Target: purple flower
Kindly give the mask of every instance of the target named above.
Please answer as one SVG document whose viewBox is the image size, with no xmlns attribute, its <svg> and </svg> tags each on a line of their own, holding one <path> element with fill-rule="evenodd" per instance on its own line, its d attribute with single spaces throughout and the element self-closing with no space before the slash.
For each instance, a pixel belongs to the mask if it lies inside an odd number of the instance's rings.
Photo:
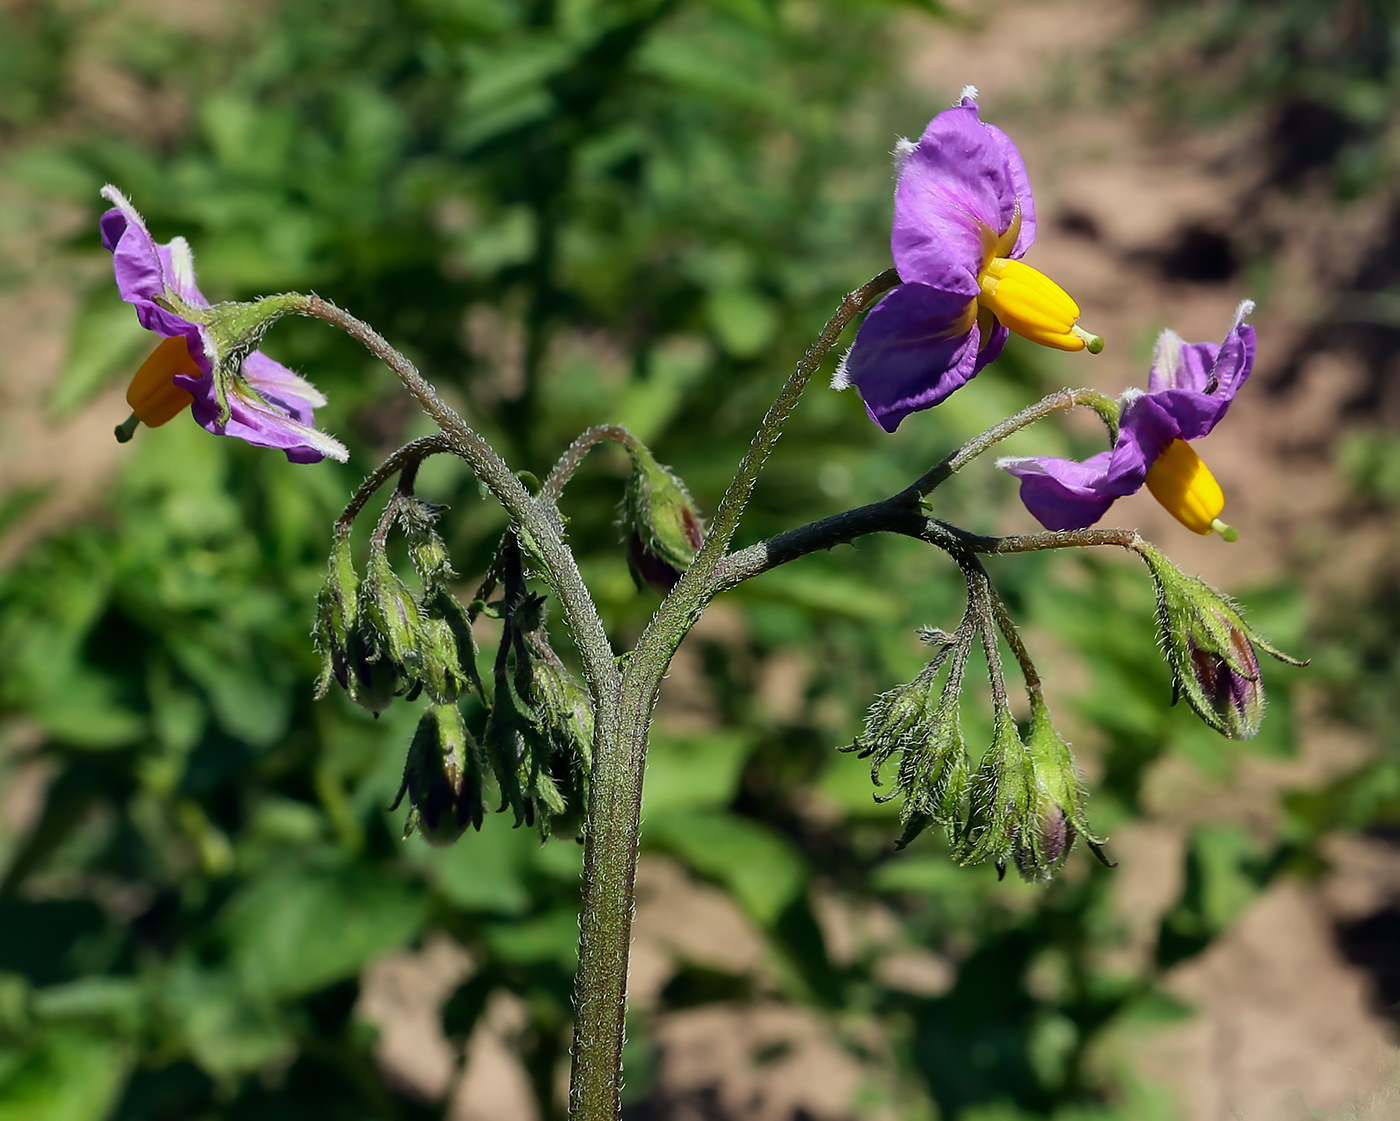
<svg viewBox="0 0 1400 1121">
<path fill-rule="evenodd" d="M 903 139 L 897 149 L 899 168 L 891 243 L 893 257 L 902 281 L 868 315 L 832 383 L 838 389 L 855 384 L 873 421 L 892 433 L 906 415 L 938 404 L 999 356 L 1011 329 L 1041 344 L 1068 351 L 1102 350 L 1102 340 L 1077 326 L 1079 307 L 1056 283 L 1019 260 L 1036 237 L 1035 207 L 1025 166 L 1018 150 L 1001 130 L 980 121 L 973 87 L 967 87 L 956 106 L 935 116 L 916 145 Z"/>
<path fill-rule="evenodd" d="M 256 349 L 245 355 L 237 372 L 230 375 L 220 370 L 218 343 L 208 326 L 210 304 L 197 287 L 189 244 L 179 236 L 163 246 L 155 241 L 131 203 L 110 184 L 100 193 L 114 204 L 100 220 L 103 245 L 111 252 L 120 296 L 135 307 L 140 324 L 165 339 L 134 377 L 126 395 L 134 416 L 117 430 L 119 439 L 129 438 L 137 421 L 155 427 L 165 423 L 189 406 L 197 423 L 212 433 L 237 437 L 256 446 L 282 449 L 292 463 L 315 463 L 328 456 L 343 462 L 349 453 L 336 439 L 314 428 L 314 411 L 327 401 L 310 383 Z"/>
<path fill-rule="evenodd" d="M 1164 507 L 1197 534 L 1217 531 L 1231 541 L 1235 532 L 1218 520 L 1225 503 L 1220 487 L 1188 442 L 1206 436 L 1220 421 L 1253 368 L 1256 344 L 1254 329 L 1243 322 L 1255 305 L 1243 301 L 1223 345 L 1185 343 L 1174 331 L 1163 331 L 1156 346 L 1147 391 L 1127 390 L 1121 401 L 1120 429 L 1113 448 L 1081 462 L 1053 457 L 1006 458 L 997 465 L 1020 479 L 1021 500 L 1042 525 L 1051 530 L 1080 529 L 1097 522 L 1116 499 L 1136 492 L 1145 484 Z"/>
</svg>

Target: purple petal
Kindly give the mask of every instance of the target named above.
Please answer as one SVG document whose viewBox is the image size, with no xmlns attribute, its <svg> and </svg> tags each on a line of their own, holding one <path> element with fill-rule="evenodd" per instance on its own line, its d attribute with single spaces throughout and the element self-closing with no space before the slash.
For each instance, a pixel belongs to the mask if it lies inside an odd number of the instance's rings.
<svg viewBox="0 0 1400 1121">
<path fill-rule="evenodd" d="M 265 400 L 284 411 L 295 420 L 306 425 L 314 424 L 314 409 L 324 407 L 327 403 L 326 398 L 310 383 L 260 351 L 254 351 L 245 358 L 242 368 L 243 375 Z"/>
<path fill-rule="evenodd" d="M 1220 347 L 1211 343 L 1187 344 L 1174 330 L 1166 329 L 1159 335 L 1155 348 L 1149 375 L 1148 392 L 1155 393 L 1175 389 L 1205 393 Z"/>
<path fill-rule="evenodd" d="M 996 465 L 1021 479 L 1020 495 L 1028 510 L 1049 530 L 1085 529 L 1099 520 L 1116 499 L 1134 493 L 1144 485 L 1148 468 L 1177 436 L 1174 420 L 1157 405 L 1158 397 L 1140 393 L 1129 397 L 1123 413 L 1119 436 L 1113 450 L 1097 454 L 1082 462 L 1052 457 L 1007 458 Z"/>
<path fill-rule="evenodd" d="M 121 298 L 135 307 L 138 319 L 143 327 L 165 337 L 183 337 L 196 364 L 206 371 L 212 367 L 200 327 L 154 302 L 170 288 L 186 302 L 198 306 L 207 306 L 207 302 L 194 284 L 192 259 L 181 238 L 170 246 L 160 246 L 150 234 L 139 214 L 119 191 L 110 185 L 103 188 L 102 195 L 114 203 L 114 208 L 103 215 L 100 224 L 103 243 L 113 254 L 114 273 Z M 172 258 L 172 252 L 178 257 L 183 256 L 178 262 Z"/>
<path fill-rule="evenodd" d="M 1005 161 L 1016 198 L 1020 205 L 1021 215 L 1020 231 L 1010 255 L 1014 259 L 1020 259 L 1035 239 L 1037 228 L 1036 211 L 1028 174 L 1023 159 L 1016 146 L 1004 132 L 996 126 L 985 124 L 984 127 L 998 146 Z"/>
<path fill-rule="evenodd" d="M 1246 300 L 1240 307 L 1229 333 L 1221 347 L 1208 343 L 1186 344 L 1174 332 L 1164 331 L 1159 339 L 1149 382 L 1149 395 L 1163 412 L 1172 417 L 1179 437 L 1188 441 L 1198 439 L 1209 433 L 1226 413 L 1235 395 L 1251 373 L 1256 351 L 1256 336 L 1253 328 L 1242 321 L 1254 305 Z"/>
<path fill-rule="evenodd" d="M 196 395 L 191 409 L 196 422 L 212 433 L 240 438 L 252 446 L 282 449 L 292 463 L 314 463 L 328 457 L 344 462 L 348 457 L 348 451 L 332 437 L 296 420 L 269 404 L 261 402 L 240 383 L 235 382 L 228 391 L 230 417 L 224 425 L 218 423 L 218 404 L 212 388 L 212 377 L 206 377 L 209 386 L 185 384 L 191 379 L 175 379 Z"/>
<path fill-rule="evenodd" d="M 1113 452 L 1104 451 L 1083 462 L 1051 457 L 1008 458 L 999 460 L 997 466 L 1020 478 L 1020 496 L 1025 506 L 1044 527 L 1051 530 L 1085 529 L 1100 519 L 1120 494 L 1112 493 L 1106 482 Z"/>
<path fill-rule="evenodd" d="M 893 432 L 906 415 L 938 404 L 977 373 L 980 338 L 968 297 L 919 284 L 904 284 L 892 290 L 866 317 L 838 375 L 837 385 L 856 384 L 871 418 L 888 432 Z"/>
<path fill-rule="evenodd" d="M 1125 393 L 1119 435 L 1113 451 L 1113 471 L 1124 478 L 1136 475 L 1140 480 L 1133 490 L 1142 485 L 1147 471 L 1176 439 L 1184 438 L 1176 416 L 1166 405 L 1173 400 L 1205 396 L 1184 391 L 1170 391 L 1165 394 L 1146 394 L 1136 391 Z"/>
<path fill-rule="evenodd" d="M 1257 337 L 1253 327 L 1243 322 L 1245 316 L 1251 313 L 1254 307 L 1252 302 L 1244 300 L 1237 312 L 1235 321 L 1219 351 L 1214 372 L 1215 387 L 1211 391 L 1214 395 L 1230 402 L 1252 372 L 1257 348 Z"/>
<path fill-rule="evenodd" d="M 936 115 L 904 162 L 897 187 L 891 245 L 896 266 L 903 279 L 974 297 L 978 291 L 976 278 L 992 239 L 1009 228 L 1017 208 L 1018 189 L 1025 193 L 1020 203 L 1024 221 L 1030 217 L 1029 236 L 1024 226 L 1017 246 L 1023 251 L 1034 232 L 1034 208 L 1023 163 L 1008 139 L 980 122 L 976 104 L 967 98 L 963 104 Z"/>
<path fill-rule="evenodd" d="M 979 320 L 979 348 L 971 377 L 975 377 L 983 368 L 999 358 L 1011 332 L 993 316 L 989 316 L 991 327 L 989 336 L 985 343 L 980 341 L 980 329 L 982 325 Z"/>
</svg>

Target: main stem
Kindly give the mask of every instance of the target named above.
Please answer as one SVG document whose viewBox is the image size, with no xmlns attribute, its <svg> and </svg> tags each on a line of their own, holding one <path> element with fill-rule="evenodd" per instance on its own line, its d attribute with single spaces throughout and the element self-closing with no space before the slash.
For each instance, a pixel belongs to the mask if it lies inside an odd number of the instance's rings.
<svg viewBox="0 0 1400 1121">
<path fill-rule="evenodd" d="M 599 716 L 598 744 L 587 825 L 571 1090 L 570 1121 L 615 1121 L 620 1107 L 622 1045 L 625 1033 L 626 989 L 643 780 L 650 725 L 662 678 L 677 647 L 716 592 L 709 579 L 724 555 L 761 470 L 807 384 L 844 329 L 863 310 L 900 281 L 892 269 L 849 294 L 794 370 L 765 416 L 712 520 L 705 543 L 688 571 L 664 601 L 634 649 L 622 679 L 616 709 Z"/>
</svg>

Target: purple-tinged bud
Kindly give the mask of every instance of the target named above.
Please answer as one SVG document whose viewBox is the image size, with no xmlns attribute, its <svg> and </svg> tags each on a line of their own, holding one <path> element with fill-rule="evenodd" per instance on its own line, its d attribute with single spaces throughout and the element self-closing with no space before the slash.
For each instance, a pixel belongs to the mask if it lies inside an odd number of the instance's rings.
<svg viewBox="0 0 1400 1121">
<path fill-rule="evenodd" d="M 1204 721 L 1229 739 L 1246 739 L 1255 736 L 1262 720 L 1265 698 L 1256 650 L 1261 650 L 1280 661 L 1297 667 L 1308 664 L 1276 649 L 1245 622 L 1238 606 L 1226 595 L 1197 578 L 1182 573 L 1156 549 L 1143 543 L 1136 548 L 1148 566 L 1157 592 L 1159 640 L 1173 675 L 1175 696 L 1183 696 Z"/>
<path fill-rule="evenodd" d="M 1238 629 L 1230 627 L 1229 638 L 1235 657 L 1229 660 L 1216 652 L 1201 647 L 1192 636 L 1188 636 L 1189 655 L 1193 677 L 1204 699 L 1226 729 L 1227 738 L 1246 739 L 1256 734 L 1262 721 L 1265 699 L 1257 659 L 1253 649 L 1245 635 Z"/>
<path fill-rule="evenodd" d="M 432 845 L 440 846 L 454 843 L 468 827 L 480 829 L 485 809 L 481 751 L 456 705 L 433 705 L 423 713 L 410 746 L 401 787 L 394 809 L 407 793 L 410 809 L 405 824 L 404 838 L 416 832 Z"/>
<path fill-rule="evenodd" d="M 645 446 L 634 440 L 625 445 L 634 467 L 621 505 L 621 521 L 627 536 L 629 566 L 638 587 L 649 586 L 662 595 L 667 594 L 690 565 L 704 542 L 704 525 L 697 507 L 682 481 L 659 462 Z"/>
<path fill-rule="evenodd" d="M 1101 840 L 1092 834 L 1084 813 L 1086 793 L 1069 746 L 1054 727 L 1048 708 L 1037 695 L 1032 702 L 1032 712 L 1025 743 L 1032 773 L 1030 799 L 1014 838 L 1012 856 L 1022 877 L 1030 882 L 1047 882 L 1065 863 L 1078 837 L 1082 836 L 1102 861 Z"/>
</svg>

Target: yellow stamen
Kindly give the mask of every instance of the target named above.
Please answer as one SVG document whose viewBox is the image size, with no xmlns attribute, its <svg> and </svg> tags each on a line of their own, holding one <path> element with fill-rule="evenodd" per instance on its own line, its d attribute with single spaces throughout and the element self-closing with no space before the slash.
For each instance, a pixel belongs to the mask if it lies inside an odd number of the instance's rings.
<svg viewBox="0 0 1400 1121">
<path fill-rule="evenodd" d="M 1073 299 L 1053 280 L 1021 261 L 995 255 L 988 260 L 978 277 L 981 292 L 977 302 L 993 313 L 1007 328 L 1039 344 L 1066 351 L 1078 351 L 1087 348 L 1096 353 L 1095 342 L 1100 350 L 1102 341 L 1075 326 L 1081 310 Z"/>
<path fill-rule="evenodd" d="M 184 337 L 166 338 L 138 369 L 127 391 L 126 398 L 136 417 L 149 427 L 162 426 L 192 404 L 193 397 L 187 390 L 174 384 L 173 378 L 179 374 L 199 378 L 202 372 L 190 355 Z"/>
<path fill-rule="evenodd" d="M 1187 442 L 1177 438 L 1149 468 L 1146 477 L 1147 487 L 1164 508 L 1195 533 L 1206 535 L 1216 530 L 1227 540 L 1233 540 L 1238 535 L 1218 518 L 1225 504 L 1222 489 L 1202 460 Z"/>
</svg>

